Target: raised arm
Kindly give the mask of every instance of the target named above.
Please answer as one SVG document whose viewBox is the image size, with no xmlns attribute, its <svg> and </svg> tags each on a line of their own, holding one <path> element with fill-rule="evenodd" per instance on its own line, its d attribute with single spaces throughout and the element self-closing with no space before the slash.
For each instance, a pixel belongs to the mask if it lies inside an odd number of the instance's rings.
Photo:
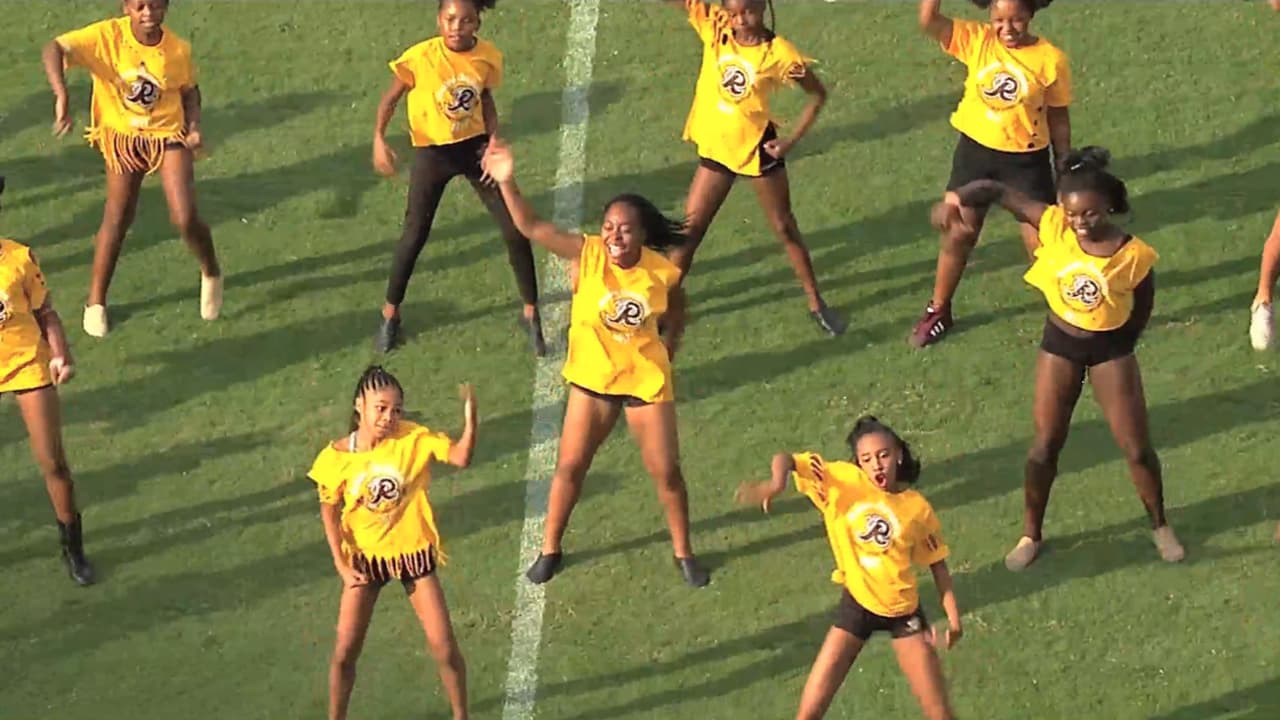
<svg viewBox="0 0 1280 720">
<path fill-rule="evenodd" d="M 918 23 L 922 32 L 938 41 L 944 48 L 950 46 L 952 37 L 953 21 L 941 13 L 940 8 L 941 0 L 921 0 L 918 13 Z"/>
<path fill-rule="evenodd" d="M 514 160 L 510 147 L 502 141 L 491 141 L 483 161 L 485 171 L 498 185 L 514 224 L 521 234 L 560 257 L 571 260 L 577 259 L 581 254 L 584 239 L 580 233 L 572 233 L 538 217 L 535 211 L 523 196 L 514 178 Z"/>
<path fill-rule="evenodd" d="M 448 459 L 449 464 L 462 468 L 469 466 L 474 452 L 478 422 L 474 389 L 470 384 L 466 384 L 459 388 L 464 405 L 464 428 L 459 440 L 450 447 Z"/>
</svg>

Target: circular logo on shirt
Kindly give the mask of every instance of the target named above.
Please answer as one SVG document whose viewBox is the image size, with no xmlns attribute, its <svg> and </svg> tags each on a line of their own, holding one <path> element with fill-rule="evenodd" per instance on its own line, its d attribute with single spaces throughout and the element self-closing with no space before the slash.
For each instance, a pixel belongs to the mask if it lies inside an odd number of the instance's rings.
<svg viewBox="0 0 1280 720">
<path fill-rule="evenodd" d="M 150 112 L 160 100 L 161 94 L 160 84 L 147 70 L 144 64 L 135 70 L 129 71 L 122 74 L 121 79 L 123 84 L 122 91 L 126 105 L 135 110 Z"/>
<path fill-rule="evenodd" d="M 3 325 L 11 316 L 11 306 L 9 296 L 2 290 L 0 290 L 0 325 Z"/>
<path fill-rule="evenodd" d="M 447 118 L 453 121 L 460 121 L 471 117 L 479 106 L 481 101 L 481 89 L 468 77 L 459 77 L 446 82 L 437 93 L 437 99 L 442 112 Z"/>
<path fill-rule="evenodd" d="M 730 55 L 720 58 L 718 68 L 719 66 L 720 79 L 719 86 L 721 94 L 724 98 L 733 102 L 738 102 L 750 95 L 755 81 L 755 69 L 743 59 L 737 56 Z"/>
<path fill-rule="evenodd" d="M 650 309 L 645 298 L 635 293 L 626 291 L 608 293 L 600 302 L 600 318 L 605 327 L 616 334 L 631 335 L 641 327 L 649 315 Z"/>
<path fill-rule="evenodd" d="M 849 511 L 846 517 L 859 545 L 872 551 L 881 552 L 888 550 L 898 533 L 898 521 L 891 511 L 879 505 L 857 504 Z"/>
<path fill-rule="evenodd" d="M 357 503 L 376 513 L 386 513 L 398 507 L 404 493 L 404 482 L 402 476 L 396 469 L 386 466 L 374 466 L 357 478 L 352 487 Z"/>
<path fill-rule="evenodd" d="M 1106 281 L 1094 268 L 1082 263 L 1077 263 L 1069 267 L 1059 274 L 1058 280 L 1060 296 L 1067 307 L 1078 312 L 1089 312 L 1102 305 L 1106 292 Z"/>
<path fill-rule="evenodd" d="M 1027 93 L 1027 82 L 1020 72 L 1000 64 L 995 64 L 979 71 L 976 82 L 979 92 L 985 104 L 992 109 L 1005 110 L 1014 107 L 1020 103 Z"/>
</svg>

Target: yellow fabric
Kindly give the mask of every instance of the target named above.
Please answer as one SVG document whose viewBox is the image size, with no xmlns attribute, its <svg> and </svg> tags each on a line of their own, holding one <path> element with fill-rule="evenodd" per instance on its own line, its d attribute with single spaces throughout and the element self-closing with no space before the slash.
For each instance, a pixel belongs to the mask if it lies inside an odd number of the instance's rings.
<svg viewBox="0 0 1280 720">
<path fill-rule="evenodd" d="M 48 293 L 43 275 L 34 256 L 28 247 L 8 239 L 0 239 L 0 393 L 27 390 L 48 385 L 53 381 L 49 368 L 50 350 L 34 314 L 46 301 Z"/>
<path fill-rule="evenodd" d="M 597 393 L 635 396 L 646 402 L 672 401 L 674 397 L 670 358 L 657 330 L 658 318 L 667 311 L 669 290 L 679 280 L 679 269 L 658 252 L 643 247 L 640 262 L 629 268 L 620 268 L 609 259 L 601 236 L 584 236 L 572 302 L 567 358 L 562 374 L 567 381 Z"/>
<path fill-rule="evenodd" d="M 396 78 L 411 88 L 407 94 L 407 110 L 413 147 L 422 147 L 455 143 L 486 133 L 481 100 L 483 91 L 499 88 L 503 75 L 503 56 L 494 44 L 478 38 L 475 48 L 466 52 L 455 52 L 447 48 L 442 37 L 438 36 L 412 46 L 389 65 Z"/>
<path fill-rule="evenodd" d="M 398 576 L 403 569 L 419 564 L 429 549 L 434 547 L 442 563 L 441 543 L 428 496 L 432 462 L 446 462 L 452 443 L 449 437 L 408 421 L 401 420 L 395 432 L 372 449 L 364 452 L 349 452 L 345 439 L 337 444 L 343 449 L 328 444 L 317 456 L 307 476 L 316 484 L 321 502 L 341 508 L 344 554 L 349 561 L 358 554 L 372 564 L 385 563 L 392 576 Z"/>
<path fill-rule="evenodd" d="M 1071 325 L 1084 330 L 1099 332 L 1117 329 L 1128 321 L 1134 306 L 1133 291 L 1147 276 L 1158 259 L 1157 251 L 1137 237 L 1131 238 L 1111 257 L 1097 257 L 1087 254 L 1081 249 L 1076 234 L 1067 223 L 1064 211 L 1060 206 L 1052 205 L 1043 212 L 1039 227 L 1040 247 L 1036 250 L 1034 263 L 1024 276 L 1024 280 L 1042 292 L 1051 311 Z"/>
<path fill-rule="evenodd" d="M 928 501 L 914 489 L 893 493 L 882 490 L 854 463 L 840 461 L 827 463 L 816 453 L 793 454 L 796 469 L 792 475 L 797 489 L 808 497 L 822 513 L 836 568 L 831 577 L 832 581 L 846 588 L 857 602 L 871 612 L 885 617 L 900 617 L 914 612 L 919 605 L 918 588 L 912 565 L 929 566 L 948 558 L 949 550 L 942 537 L 940 523 Z"/>
<path fill-rule="evenodd" d="M 182 91 L 197 86 L 197 72 L 191 57 L 190 44 L 165 27 L 159 45 L 147 47 L 136 40 L 127 16 L 93 24 L 59 36 L 56 41 L 63 48 L 67 65 L 83 67 L 91 73 L 93 80 L 91 123 L 86 131 L 86 139 L 103 153 L 109 169 L 115 172 L 137 171 L 154 172 L 160 166 L 166 141 L 180 141 L 186 130 Z"/>
<path fill-rule="evenodd" d="M 1067 55 L 1042 37 L 1033 45 L 1014 49 L 1006 48 L 988 23 L 954 19 L 950 45 L 943 50 L 966 65 L 967 75 L 963 97 L 951 117 L 952 126 L 980 144 L 992 149 L 1010 152 L 1032 152 L 1048 147 L 1050 140 L 1046 108 L 1070 106 L 1072 99 L 1071 78 Z"/>
<path fill-rule="evenodd" d="M 780 85 L 802 79 L 812 59 L 804 56 L 789 42 L 780 37 L 752 46 L 739 45 L 734 38 L 729 15 L 722 7 L 699 0 L 686 0 L 689 21 L 703 43 L 703 53 L 693 101 L 683 133 L 683 139 L 696 145 L 700 156 L 715 161 L 739 174 L 753 176 L 760 175 L 760 144 L 770 120 L 769 97 Z"/>
</svg>

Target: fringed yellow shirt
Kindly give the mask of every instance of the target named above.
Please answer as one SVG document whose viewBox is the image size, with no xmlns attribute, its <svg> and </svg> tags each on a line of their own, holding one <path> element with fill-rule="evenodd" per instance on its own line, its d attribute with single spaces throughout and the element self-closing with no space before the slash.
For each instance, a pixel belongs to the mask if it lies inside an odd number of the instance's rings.
<svg viewBox="0 0 1280 720">
<path fill-rule="evenodd" d="M 428 496 L 431 462 L 446 462 L 452 442 L 449 436 L 401 419 L 395 432 L 368 451 L 360 452 L 349 449 L 344 441 L 342 450 L 330 444 L 317 456 L 307 476 L 316 484 L 321 502 L 339 507 L 341 511 L 342 552 L 353 567 L 367 567 L 375 578 L 390 579 L 419 574 L 431 568 L 436 555 L 442 559 L 441 542 Z"/>
<path fill-rule="evenodd" d="M 686 0 L 689 23 L 696 31 L 703 45 L 703 53 L 692 106 L 686 121 L 683 138 L 697 145 L 699 155 L 723 165 L 736 173 L 748 176 L 760 176 L 760 145 L 770 121 L 769 96 L 782 85 L 800 80 L 812 61 L 786 40 L 777 36 L 756 45 L 741 45 L 734 39 L 731 17 L 721 6 L 701 0 Z"/>
<path fill-rule="evenodd" d="M 154 46 L 143 45 L 135 38 L 128 17 L 123 17 L 96 23 L 61 35 L 56 40 L 65 53 L 67 67 L 81 66 L 91 73 L 93 80 L 91 123 L 86 132 L 86 139 L 103 153 L 109 171 L 118 172 L 153 172 L 160 167 L 166 143 L 181 142 L 186 130 L 182 92 L 197 85 L 197 72 L 191 56 L 190 44 L 165 27 L 160 43 Z"/>
<path fill-rule="evenodd" d="M 28 247 L 9 239 L 0 239 L 0 393 L 28 390 L 51 384 L 52 378 L 49 368 L 50 350 L 35 317 L 35 311 L 44 305 L 48 293 L 44 278 L 35 258 Z"/>
<path fill-rule="evenodd" d="M 949 550 L 942 537 L 940 524 L 929 502 L 915 490 L 888 492 L 879 488 L 854 462 L 827 462 L 815 453 L 793 454 L 795 469 L 793 476 L 798 491 L 807 496 L 822 513 L 836 567 L 831 576 L 832 581 L 843 586 L 858 603 L 871 612 L 886 617 L 900 617 L 913 613 L 919 605 L 918 586 L 912 566 L 929 566 L 948 558 Z"/>
<path fill-rule="evenodd" d="M 669 289 L 679 280 L 679 268 L 661 254 L 643 247 L 640 262 L 629 268 L 621 268 L 610 260 L 601 236 L 587 235 L 584 240 L 578 263 L 571 309 L 567 359 L 563 371 L 566 381 L 600 394 L 634 396 L 645 402 L 661 402 L 674 400 L 670 358 L 657 329 L 657 319 L 667 311 Z"/>
</svg>

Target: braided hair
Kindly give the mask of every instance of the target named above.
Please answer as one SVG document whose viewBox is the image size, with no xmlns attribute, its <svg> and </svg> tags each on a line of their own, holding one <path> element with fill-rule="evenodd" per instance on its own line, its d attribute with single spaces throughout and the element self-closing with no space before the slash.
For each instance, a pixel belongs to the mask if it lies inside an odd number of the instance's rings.
<svg viewBox="0 0 1280 720">
<path fill-rule="evenodd" d="M 649 199 L 635 193 L 622 193 L 605 204 L 605 211 L 617 204 L 624 204 L 632 208 L 639 215 L 639 224 L 643 228 L 645 237 L 643 244 L 653 250 L 662 252 L 671 248 L 685 245 L 688 241 L 685 223 L 670 218 L 660 211 Z"/>
<path fill-rule="evenodd" d="M 353 406 L 358 402 L 365 392 L 393 388 L 403 397 L 404 391 L 399 381 L 381 366 L 377 365 L 370 365 L 362 374 L 355 388 L 352 401 Z M 353 408 L 350 424 L 349 432 L 354 432 L 358 429 L 360 416 Z"/>
<path fill-rule="evenodd" d="M 1040 10 L 1047 8 L 1054 0 L 1017 0 L 1030 14 L 1034 15 Z M 982 9 L 988 9 L 994 4 L 995 0 L 971 0 L 974 5 Z"/>
<path fill-rule="evenodd" d="M 883 434 L 891 437 L 901 450 L 901 456 L 897 479 L 905 484 L 913 484 L 918 480 L 921 470 L 921 463 L 913 454 L 909 445 L 897 432 L 873 415 L 864 415 L 857 419 L 852 430 L 846 438 L 856 464 L 857 460 L 857 444 L 865 436 L 876 434 Z"/>
<path fill-rule="evenodd" d="M 485 10 L 491 10 L 495 8 L 497 0 L 465 0 L 472 4 L 478 14 L 482 14 Z M 438 8 L 442 8 L 446 0 L 438 0 Z"/>
<path fill-rule="evenodd" d="M 1126 184 L 1123 181 L 1106 170 L 1111 160 L 1111 154 L 1107 149 L 1097 146 L 1088 146 L 1072 152 L 1065 158 L 1063 171 L 1059 179 L 1059 193 L 1064 194 L 1085 191 L 1096 192 L 1107 198 L 1111 213 L 1126 214 L 1131 211 Z"/>
</svg>

